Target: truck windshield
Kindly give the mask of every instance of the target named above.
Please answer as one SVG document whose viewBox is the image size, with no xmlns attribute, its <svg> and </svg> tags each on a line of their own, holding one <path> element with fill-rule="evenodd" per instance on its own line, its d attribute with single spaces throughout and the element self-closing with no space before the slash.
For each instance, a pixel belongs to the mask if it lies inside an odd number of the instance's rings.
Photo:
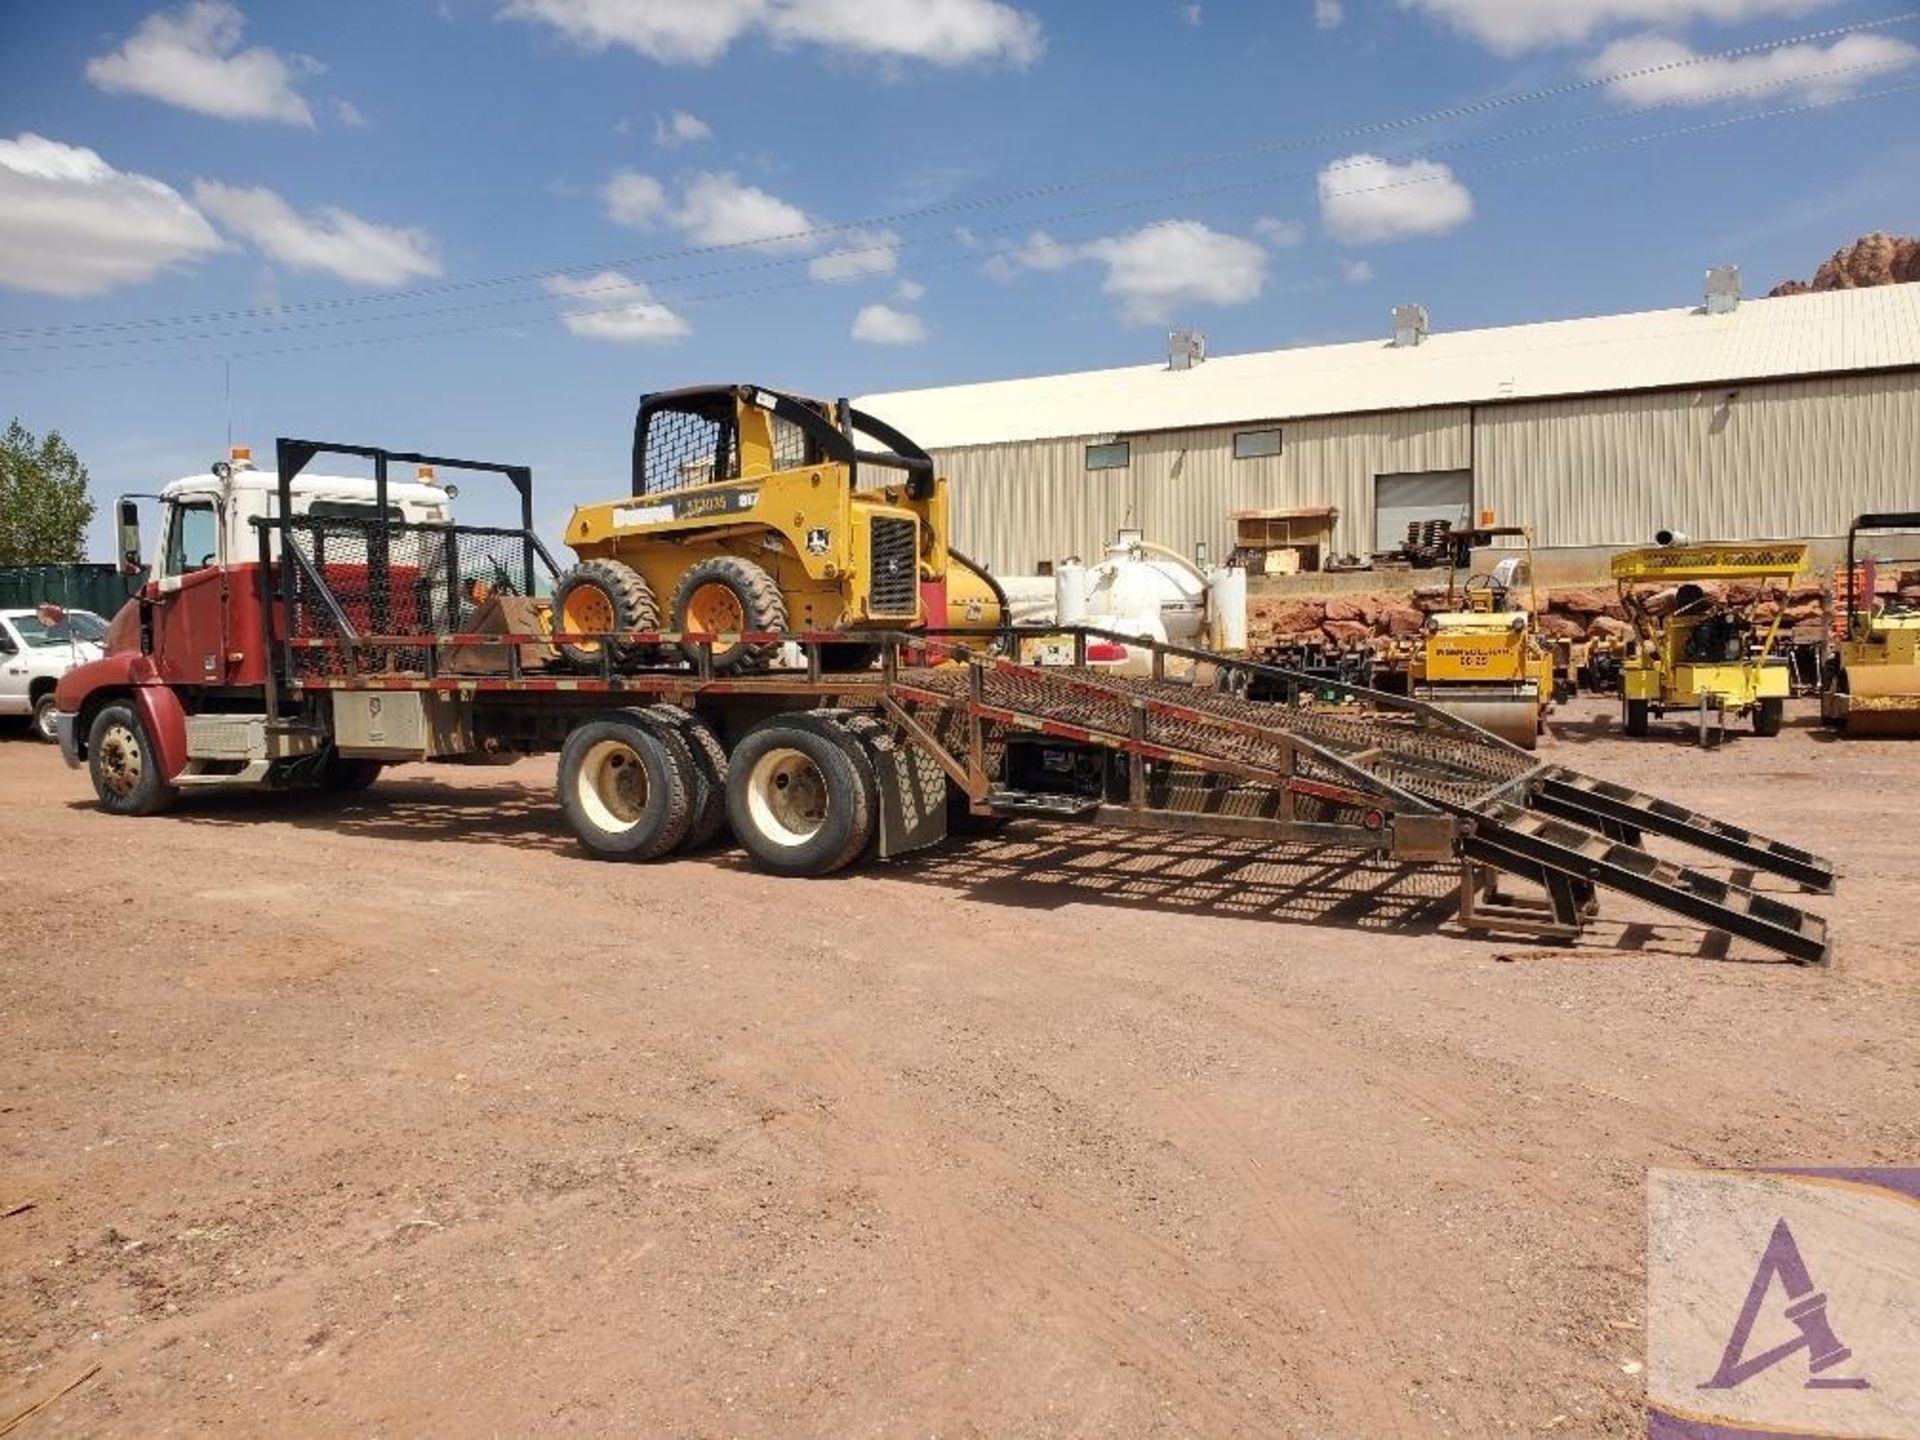
<svg viewBox="0 0 1920 1440">
<path fill-rule="evenodd" d="M 47 625 L 34 613 L 14 617 L 13 623 L 23 642 L 30 647 L 64 645 L 74 642 L 97 642 L 104 638 L 108 623 L 94 612 L 68 611 L 57 624 Z"/>
</svg>

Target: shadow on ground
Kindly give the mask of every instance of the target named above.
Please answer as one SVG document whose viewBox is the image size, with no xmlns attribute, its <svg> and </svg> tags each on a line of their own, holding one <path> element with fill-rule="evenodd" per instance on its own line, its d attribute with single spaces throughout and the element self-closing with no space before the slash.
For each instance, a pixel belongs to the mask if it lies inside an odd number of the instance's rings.
<svg viewBox="0 0 1920 1440">
<path fill-rule="evenodd" d="M 1336 928 L 1367 933 L 1467 938 L 1497 946 L 1504 942 L 1457 927 L 1458 874 L 1450 867 L 1403 864 L 1369 853 L 1077 826 L 1048 827 L 1022 822 L 989 836 L 949 839 L 945 844 L 865 870 L 888 879 L 953 890 L 976 902 L 1041 911 L 1086 904 Z M 479 844 L 587 858 L 572 836 L 547 786 L 504 781 L 487 785 L 449 785 L 433 779 L 393 777 L 360 794 L 248 792 L 191 796 L 160 822 L 212 826 L 276 824 L 384 841 Z M 1602 923 L 1577 945 L 1521 940 L 1532 949 L 1502 954 L 1508 959 L 1591 958 L 1620 953 L 1731 959 L 1724 938 L 1687 924 Z M 725 843 L 678 860 L 728 871 L 750 868 L 743 852 Z M 75 809 L 94 809 L 89 799 L 71 802 Z"/>
</svg>

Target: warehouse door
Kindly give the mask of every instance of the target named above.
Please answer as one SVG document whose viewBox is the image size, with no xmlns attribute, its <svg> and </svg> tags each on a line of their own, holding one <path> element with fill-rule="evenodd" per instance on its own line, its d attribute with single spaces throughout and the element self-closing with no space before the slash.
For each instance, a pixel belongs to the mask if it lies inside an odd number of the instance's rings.
<svg viewBox="0 0 1920 1440">
<path fill-rule="evenodd" d="M 1472 514 L 1472 471 L 1458 470 L 1408 474 L 1389 474 L 1376 476 L 1374 553 L 1379 554 L 1396 550 L 1405 543 L 1409 525 L 1430 520 L 1445 520 L 1457 527 L 1470 525 Z"/>
</svg>

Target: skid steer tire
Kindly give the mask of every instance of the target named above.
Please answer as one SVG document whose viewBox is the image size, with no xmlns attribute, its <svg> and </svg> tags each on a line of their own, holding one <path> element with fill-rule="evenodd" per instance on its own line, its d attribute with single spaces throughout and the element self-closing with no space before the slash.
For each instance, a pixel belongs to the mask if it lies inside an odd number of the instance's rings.
<svg viewBox="0 0 1920 1440">
<path fill-rule="evenodd" d="M 727 754 L 710 727 L 692 713 L 673 705 L 662 704 L 635 711 L 665 739 L 688 775 L 692 816 L 686 835 L 680 843 L 681 850 L 694 850 L 709 844 L 726 825 Z"/>
<path fill-rule="evenodd" d="M 88 768 L 101 807 L 113 814 L 132 816 L 155 815 L 171 807 L 178 798 L 178 788 L 167 783 L 161 772 L 161 759 L 133 704 L 117 702 L 104 706 L 92 720 L 88 738 Z"/>
<path fill-rule="evenodd" d="M 751 730 L 735 747 L 728 766 L 727 815 L 736 837 L 759 867 L 786 877 L 819 877 L 840 870 L 864 853 L 874 833 L 877 812 L 876 783 L 852 736 L 820 717 L 788 716 L 767 721 Z"/>
<path fill-rule="evenodd" d="M 559 632 L 658 631 L 660 618 L 657 602 L 643 577 L 630 566 L 615 560 L 587 560 L 569 570 L 558 581 L 552 599 L 553 626 Z M 602 645 L 599 641 L 565 642 L 557 647 L 562 658 L 575 667 L 598 670 L 603 665 Z M 631 668 L 646 664 L 653 658 L 651 647 L 615 644 L 610 647 L 614 669 Z"/>
<path fill-rule="evenodd" d="M 782 633 L 789 627 L 785 597 L 772 577 L 756 563 L 734 556 L 720 556 L 695 564 L 681 577 L 672 602 L 673 627 L 679 632 L 701 634 Z M 723 676 L 763 670 L 780 648 L 778 644 L 737 642 L 713 647 L 712 671 Z M 689 662 L 698 665 L 703 647 L 700 643 L 682 640 L 682 649 Z"/>
<path fill-rule="evenodd" d="M 636 714 L 629 712 L 597 717 L 574 728 L 562 748 L 558 769 L 558 794 L 564 814 L 583 847 L 598 859 L 651 860 L 669 853 L 685 839 L 693 818 L 689 767 L 655 729 Z"/>
<path fill-rule="evenodd" d="M 1764 698 L 1757 703 L 1752 720 L 1754 734 L 1758 737 L 1769 738 L 1778 736 L 1782 728 L 1784 713 L 1784 700 L 1777 698 Z"/>
</svg>

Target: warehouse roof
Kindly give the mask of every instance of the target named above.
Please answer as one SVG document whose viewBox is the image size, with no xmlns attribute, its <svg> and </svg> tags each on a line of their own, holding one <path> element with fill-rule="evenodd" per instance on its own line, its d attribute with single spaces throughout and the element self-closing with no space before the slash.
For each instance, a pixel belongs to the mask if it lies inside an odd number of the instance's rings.
<svg viewBox="0 0 1920 1440">
<path fill-rule="evenodd" d="M 1920 366 L 1920 283 L 1745 301 L 1727 315 L 1680 309 L 1461 332 L 1436 331 L 1419 346 L 1398 348 L 1385 339 L 1212 358 L 1186 371 L 1150 365 L 872 395 L 857 403 L 931 449 L 1068 436 L 1129 433 L 1588 394 L 1664 389 Z"/>
</svg>

